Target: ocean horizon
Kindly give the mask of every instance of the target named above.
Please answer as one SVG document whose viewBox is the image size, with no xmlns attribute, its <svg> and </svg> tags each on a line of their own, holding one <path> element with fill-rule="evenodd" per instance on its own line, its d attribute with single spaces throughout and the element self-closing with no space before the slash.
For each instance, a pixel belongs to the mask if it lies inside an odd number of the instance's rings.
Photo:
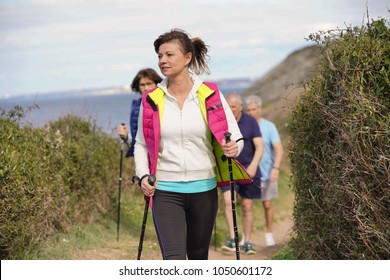
<svg viewBox="0 0 390 280">
<path fill-rule="evenodd" d="M 0 99 L 0 110 L 10 111 L 16 106 L 21 106 L 24 110 L 26 114 L 23 120 L 35 127 L 42 127 L 51 122 L 70 114 L 78 116 L 84 120 L 93 122 L 104 132 L 112 136 L 116 136 L 116 127 L 121 123 L 129 124 L 130 106 L 132 99 L 137 95 L 129 90 L 124 89 L 120 92 L 112 94 L 101 94 L 95 95 L 93 90 L 85 90 L 81 93 L 70 91 L 65 91 L 59 94 L 40 94 Z M 248 88 L 248 85 L 238 86 L 220 87 L 221 92 L 225 94 L 229 92 L 236 92 L 240 94 Z"/>
</svg>

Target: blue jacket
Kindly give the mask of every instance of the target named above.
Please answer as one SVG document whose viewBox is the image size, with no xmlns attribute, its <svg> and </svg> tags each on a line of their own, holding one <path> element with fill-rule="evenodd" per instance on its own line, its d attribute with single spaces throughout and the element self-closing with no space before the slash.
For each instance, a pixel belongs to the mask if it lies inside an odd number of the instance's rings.
<svg viewBox="0 0 390 280">
<path fill-rule="evenodd" d="M 130 120 L 129 124 L 130 124 L 131 143 L 129 148 L 126 154 L 126 157 L 133 157 L 134 155 L 134 150 L 136 134 L 138 129 L 138 119 L 140 108 L 142 98 L 138 98 L 140 99 L 134 99 L 131 106 L 130 116 Z"/>
</svg>

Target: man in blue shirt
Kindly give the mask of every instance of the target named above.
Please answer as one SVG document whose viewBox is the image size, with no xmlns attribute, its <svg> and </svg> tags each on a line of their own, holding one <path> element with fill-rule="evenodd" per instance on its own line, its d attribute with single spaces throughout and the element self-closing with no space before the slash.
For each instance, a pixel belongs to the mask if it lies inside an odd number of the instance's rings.
<svg viewBox="0 0 390 280">
<path fill-rule="evenodd" d="M 272 199 L 278 197 L 278 185 L 279 171 L 284 151 L 283 148 L 278 131 L 274 123 L 261 117 L 262 109 L 262 99 L 258 96 L 253 95 L 246 98 L 245 102 L 246 106 L 246 110 L 248 114 L 256 119 L 259 125 L 263 140 L 264 146 L 264 152 L 260 163 L 262 194 L 261 200 L 265 211 L 266 230 L 265 237 L 266 246 L 274 246 L 275 243 L 272 232 L 272 222 L 273 216 Z"/>
<path fill-rule="evenodd" d="M 240 95 L 234 93 L 226 95 L 226 99 L 230 107 L 237 122 L 244 139 L 244 147 L 240 154 L 236 159 L 245 167 L 248 173 L 253 179 L 254 182 L 250 184 L 241 184 L 235 187 L 236 192 L 238 192 L 241 198 L 243 231 L 245 238 L 243 244 L 246 255 L 255 254 L 255 251 L 251 242 L 250 243 L 253 226 L 253 199 L 260 199 L 261 195 L 260 184 L 260 172 L 259 165 L 263 150 L 263 145 L 262 138 L 259 127 L 256 120 L 243 112 L 243 104 Z M 225 214 L 230 236 L 230 239 L 222 246 L 221 250 L 235 251 L 233 221 L 231 203 L 231 196 L 230 187 L 222 187 L 225 209 Z"/>
</svg>

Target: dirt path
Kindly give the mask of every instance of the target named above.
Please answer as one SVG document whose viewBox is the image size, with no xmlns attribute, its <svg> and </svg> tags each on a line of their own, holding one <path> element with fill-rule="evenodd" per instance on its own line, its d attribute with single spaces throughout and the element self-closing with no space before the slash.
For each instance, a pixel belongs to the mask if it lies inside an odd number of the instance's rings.
<svg viewBox="0 0 390 280">
<path fill-rule="evenodd" d="M 279 251 L 283 244 L 287 242 L 290 238 L 290 234 L 292 226 L 292 218 L 291 213 L 282 213 L 281 219 L 273 224 L 273 233 L 276 245 L 268 248 L 265 244 L 264 235 L 264 231 L 255 231 L 252 235 L 252 240 L 253 246 L 256 251 L 256 254 L 247 256 L 242 249 L 240 252 L 240 260 L 262 260 L 271 258 L 275 253 Z M 231 260 L 236 258 L 236 252 L 223 252 L 220 248 L 216 248 L 217 250 L 212 246 L 209 252 L 209 260 Z"/>
<path fill-rule="evenodd" d="M 274 230 L 274 238 L 276 242 L 276 246 L 270 247 L 265 247 L 264 234 L 263 230 L 256 230 L 252 235 L 252 242 L 256 251 L 256 254 L 247 256 L 242 250 L 240 255 L 242 260 L 262 260 L 271 258 L 290 238 L 290 233 L 292 225 L 292 218 L 290 210 L 278 214 L 273 226 Z M 97 250 L 87 250 L 83 249 L 77 250 L 72 253 L 72 259 L 79 260 L 134 260 L 137 258 L 138 248 L 138 240 L 126 235 L 120 238 L 119 242 L 110 242 Z M 146 239 L 144 243 L 141 260 L 159 260 L 161 257 L 157 240 L 151 239 Z M 234 252 L 223 252 L 217 246 L 216 250 L 212 245 L 209 252 L 209 260 L 234 260 L 236 257 Z"/>
</svg>

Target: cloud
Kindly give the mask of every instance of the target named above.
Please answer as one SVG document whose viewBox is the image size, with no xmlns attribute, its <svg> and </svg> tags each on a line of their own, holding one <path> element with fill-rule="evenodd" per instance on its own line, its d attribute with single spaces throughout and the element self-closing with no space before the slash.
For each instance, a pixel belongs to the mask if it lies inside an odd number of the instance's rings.
<svg viewBox="0 0 390 280">
<path fill-rule="evenodd" d="M 147 2 L 135 0 L 69 0 L 65 1 L 53 0 L 9 1 L 0 3 L 0 51 L 1 71 L 7 74 L 0 82 L 0 95 L 4 92 L 18 93 L 33 90 L 48 90 L 81 87 L 111 85 L 115 80 L 124 85 L 141 67 L 150 67 L 157 68 L 157 58 L 153 48 L 153 42 L 158 36 L 174 27 L 182 28 L 192 35 L 201 37 L 210 47 L 212 78 L 259 77 L 293 51 L 309 44 L 305 39 L 310 34 L 318 31 L 342 27 L 346 24 L 361 25 L 366 9 L 366 0 L 281 0 L 277 1 L 265 0 L 195 0 L 189 1 L 167 0 L 151 0 Z M 388 5 L 385 0 L 369 0 L 370 15 L 375 18 L 379 15 L 386 15 Z"/>
</svg>

